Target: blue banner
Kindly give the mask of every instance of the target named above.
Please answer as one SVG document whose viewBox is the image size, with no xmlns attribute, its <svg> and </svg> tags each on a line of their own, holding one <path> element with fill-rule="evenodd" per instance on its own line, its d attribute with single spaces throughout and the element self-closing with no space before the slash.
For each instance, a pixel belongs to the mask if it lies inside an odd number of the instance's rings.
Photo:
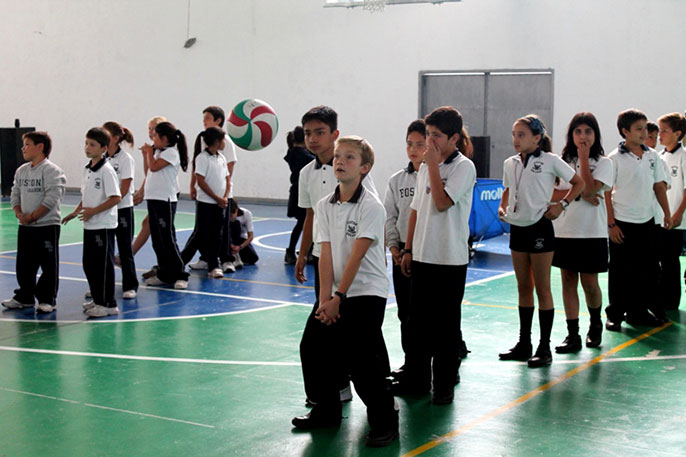
<svg viewBox="0 0 686 457">
<path fill-rule="evenodd" d="M 495 237 L 505 233 L 509 233 L 510 227 L 508 223 L 499 220 L 498 215 L 498 210 L 503 193 L 505 189 L 501 180 L 479 178 L 474 188 L 472 206 L 469 222 L 470 234 L 475 240 L 487 239 Z"/>
</svg>

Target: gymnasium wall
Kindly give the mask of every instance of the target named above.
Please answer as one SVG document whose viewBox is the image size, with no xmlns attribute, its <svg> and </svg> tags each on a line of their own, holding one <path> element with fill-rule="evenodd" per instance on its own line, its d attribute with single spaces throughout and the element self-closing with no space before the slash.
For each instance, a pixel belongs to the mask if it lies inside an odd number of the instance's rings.
<svg viewBox="0 0 686 457">
<path fill-rule="evenodd" d="M 555 69 L 554 149 L 562 148 L 566 125 L 575 112 L 586 109 L 598 115 L 607 152 L 618 142 L 615 122 L 618 111 L 635 105 L 654 119 L 663 113 L 686 109 L 686 93 L 683 89 L 686 61 L 683 57 L 685 2 L 681 0 L 468 0 L 459 3 L 392 6 L 375 15 L 359 9 L 323 8 L 323 0 L 191 0 L 190 35 L 198 38 L 194 47 L 185 50 L 187 0 L 0 0 L 0 11 L 5 19 L 1 32 L 3 70 L 0 77 L 0 126 L 12 126 L 15 117 L 25 125 L 50 131 L 54 141 L 53 158 L 67 173 L 69 187 L 79 187 L 84 164 L 83 139 L 87 128 L 114 119 L 131 128 L 136 139 L 137 186 L 142 181 L 142 158 L 137 148 L 147 137 L 146 120 L 154 115 L 165 115 L 188 135 L 190 145 L 201 127 L 201 110 L 209 104 L 219 104 L 227 110 L 243 98 L 263 98 L 276 109 L 280 119 L 279 137 L 271 146 L 260 152 L 240 151 L 235 178 L 236 197 L 286 199 L 289 173 L 285 161 L 285 133 L 298 123 L 303 113 L 313 105 L 328 104 L 339 112 L 341 133 L 365 136 L 377 151 L 377 163 L 371 173 L 381 190 L 392 173 L 407 163 L 404 148 L 405 127 L 418 115 L 418 71 L 425 70 L 548 68 Z M 181 174 L 182 192 L 188 192 L 188 174 Z"/>
</svg>

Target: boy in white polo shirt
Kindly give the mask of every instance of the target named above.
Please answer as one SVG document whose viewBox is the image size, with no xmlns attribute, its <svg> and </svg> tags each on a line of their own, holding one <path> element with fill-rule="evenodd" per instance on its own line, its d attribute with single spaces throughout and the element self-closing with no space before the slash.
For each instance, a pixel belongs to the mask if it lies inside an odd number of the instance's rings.
<svg viewBox="0 0 686 457">
<path fill-rule="evenodd" d="M 341 420 L 341 405 L 339 397 L 339 377 L 341 364 L 348 368 L 357 392 L 367 407 L 367 412 L 370 429 L 365 443 L 372 447 L 386 446 L 398 438 L 398 414 L 393 397 L 386 387 L 387 368 L 383 361 L 388 358 L 382 332 L 382 326 L 389 285 L 385 264 L 384 235 L 385 210 L 378 198 L 360 183 L 372 167 L 374 158 L 373 149 L 363 138 L 351 136 L 337 140 L 333 166 L 339 183 L 334 192 L 320 200 L 316 207 L 318 222 L 318 240 L 321 244 L 319 306 L 309 319 L 315 322 L 305 328 L 316 343 L 317 357 L 302 360 L 312 377 L 317 403 L 307 415 L 292 419 L 293 425 L 302 430 L 339 425 Z"/>
<path fill-rule="evenodd" d="M 619 133 L 625 139 L 608 156 L 613 162 L 615 181 L 610 201 L 606 201 L 608 213 L 608 223 L 610 244 L 609 283 L 608 291 L 610 304 L 606 309 L 607 318 L 606 329 L 613 331 L 621 331 L 621 322 L 625 320 L 632 325 L 660 326 L 665 321 L 664 313 L 652 297 L 656 286 L 657 261 L 654 244 L 653 199 L 655 195 L 664 213 L 663 227 L 667 230 L 671 229 L 672 219 L 666 191 L 669 178 L 660 164 L 660 158 L 655 151 L 645 146 L 647 118 L 644 113 L 635 109 L 630 109 L 620 113 L 617 122 Z M 635 276 L 637 272 L 641 272 L 641 278 L 626 280 Z M 653 314 L 648 311 L 648 305 L 654 305 Z"/>
<path fill-rule="evenodd" d="M 455 108 L 447 106 L 436 109 L 425 117 L 427 146 L 417 177 L 415 192 L 411 205 L 406 242 L 401 264 L 404 275 L 411 276 L 409 323 L 410 335 L 403 378 L 392 385 L 395 395 L 428 393 L 433 384 L 433 403 L 443 405 L 453 402 L 455 384 L 459 382 L 460 348 L 463 344 L 461 328 L 461 307 L 469 258 L 468 240 L 469 232 L 468 223 L 476 174 L 474 164 L 457 149 L 463 125 L 462 115 Z"/>
<path fill-rule="evenodd" d="M 37 313 L 49 313 L 55 309 L 58 286 L 59 264 L 60 203 L 65 191 L 66 179 L 61 169 L 48 159 L 51 151 L 51 139 L 47 132 L 34 132 L 23 134 L 22 156 L 27 162 L 16 170 L 11 195 L 11 204 L 19 224 L 17 239 L 16 274 L 19 288 L 14 291 L 14 296 L 2 302 L 3 306 L 9 309 L 32 308 L 38 299 Z M 42 272 L 37 283 L 36 280 L 39 266 Z"/>
<path fill-rule="evenodd" d="M 384 205 L 387 215 L 385 226 L 385 232 L 386 244 L 391 252 L 393 263 L 392 275 L 401 333 L 401 344 L 404 352 L 407 352 L 409 334 L 408 321 L 410 285 L 411 279 L 402 274 L 401 268 L 402 252 L 405 247 L 409 217 L 411 210 L 410 205 L 415 193 L 417 173 L 421 165 L 426 147 L 426 127 L 422 118 L 412 122 L 408 127 L 406 135 L 406 153 L 410 161 L 406 167 L 393 174 L 389 179 L 384 201 Z M 404 365 L 390 375 L 397 379 L 402 376 Z"/>
<path fill-rule="evenodd" d="M 685 224 L 683 222 L 683 217 L 686 206 L 686 153 L 680 141 L 686 136 L 686 118 L 677 111 L 663 116 L 658 119 L 660 144 L 664 145 L 664 150 L 660 154 L 667 166 L 671 180 L 671 186 L 667 191 L 667 197 L 672 215 L 672 227 L 669 231 L 660 227 L 658 237 L 658 253 L 660 264 L 660 274 L 658 286 L 659 301 L 665 310 L 674 310 L 679 308 L 681 293 L 681 286 L 680 257 L 683 245 Z"/>
<path fill-rule="evenodd" d="M 121 200 L 119 184 L 116 173 L 105 157 L 110 140 L 110 135 L 104 128 L 95 127 L 86 132 L 85 151 L 90 161 L 84 170 L 81 189 L 82 199 L 75 211 L 63 218 L 64 225 L 77 216 L 83 221 L 84 231 L 83 253 L 82 264 L 89 284 L 92 300 L 82 305 L 90 317 L 102 317 L 118 314 L 117 304 L 114 295 L 114 236 L 118 224 L 117 215 L 117 205 Z"/>
</svg>

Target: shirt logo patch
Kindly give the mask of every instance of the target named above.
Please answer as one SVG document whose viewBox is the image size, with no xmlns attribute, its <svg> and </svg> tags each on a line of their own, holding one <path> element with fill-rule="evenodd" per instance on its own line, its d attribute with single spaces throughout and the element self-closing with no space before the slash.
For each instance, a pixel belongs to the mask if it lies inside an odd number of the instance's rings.
<svg viewBox="0 0 686 457">
<path fill-rule="evenodd" d="M 346 236 L 350 237 L 355 238 L 358 232 L 358 226 L 356 222 L 354 221 L 347 221 L 346 224 Z"/>
<path fill-rule="evenodd" d="M 97 177 L 99 178 L 95 178 L 94 183 L 94 188 L 100 190 L 102 186 L 102 182 L 101 178 Z"/>
<path fill-rule="evenodd" d="M 537 162 L 533 162 L 531 170 L 534 173 L 540 173 L 542 172 L 543 162 L 539 161 L 535 161 Z"/>
<path fill-rule="evenodd" d="M 116 173 L 119 174 L 119 169 L 120 167 L 118 163 L 116 163 L 112 164 L 112 165 Z"/>
<path fill-rule="evenodd" d="M 655 169 L 655 159 L 649 159 L 650 169 L 653 170 Z"/>
<path fill-rule="evenodd" d="M 426 186 L 425 192 L 427 193 L 425 194 L 430 194 L 431 189 L 430 186 Z"/>
<path fill-rule="evenodd" d="M 538 238 L 535 240 L 535 244 L 534 248 L 539 250 L 544 248 L 544 239 L 542 238 Z"/>
<path fill-rule="evenodd" d="M 678 175 L 678 166 L 672 166 L 671 169 L 671 176 L 673 177 L 677 177 Z"/>
</svg>

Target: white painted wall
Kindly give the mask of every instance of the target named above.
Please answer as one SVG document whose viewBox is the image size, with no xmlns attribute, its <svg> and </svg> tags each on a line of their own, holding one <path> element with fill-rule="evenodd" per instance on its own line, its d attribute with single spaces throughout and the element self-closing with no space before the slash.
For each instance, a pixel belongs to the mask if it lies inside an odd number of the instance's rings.
<svg viewBox="0 0 686 457">
<path fill-rule="evenodd" d="M 377 162 L 372 173 L 381 190 L 390 174 L 405 164 L 404 135 L 407 124 L 418 115 L 418 71 L 515 68 L 553 68 L 555 72 L 555 149 L 561 149 L 567 123 L 578 110 L 590 110 L 600 119 L 606 150 L 614 148 L 619 138 L 615 126 L 617 112 L 631 106 L 642 109 L 652 118 L 686 108 L 683 18 L 686 14 L 684 0 L 471 0 L 440 5 L 397 5 L 375 15 L 359 9 L 323 8 L 323 0 L 192 0 L 191 35 L 198 38 L 194 47 L 186 50 L 186 0 L 0 0 L 0 12 L 6 19 L 0 31 L 3 70 L 0 74 L 0 126 L 11 126 L 16 116 L 26 125 L 50 131 L 55 144 L 53 159 L 66 170 L 69 187 L 78 187 L 85 160 L 82 145 L 86 129 L 114 119 L 131 128 L 139 146 L 147 137 L 146 120 L 154 115 L 165 115 L 188 135 L 190 144 L 201 127 L 201 111 L 207 105 L 218 104 L 228 109 L 243 98 L 264 98 L 278 111 L 281 127 L 277 141 L 261 152 L 240 151 L 235 178 L 236 196 L 278 199 L 287 198 L 288 169 L 284 161 L 285 133 L 298 123 L 304 111 L 317 104 L 327 104 L 338 110 L 341 133 L 365 136 L 377 150 Z M 137 184 L 142 180 L 142 159 L 136 150 Z M 183 192 L 188 190 L 188 174 L 181 177 Z"/>
</svg>

